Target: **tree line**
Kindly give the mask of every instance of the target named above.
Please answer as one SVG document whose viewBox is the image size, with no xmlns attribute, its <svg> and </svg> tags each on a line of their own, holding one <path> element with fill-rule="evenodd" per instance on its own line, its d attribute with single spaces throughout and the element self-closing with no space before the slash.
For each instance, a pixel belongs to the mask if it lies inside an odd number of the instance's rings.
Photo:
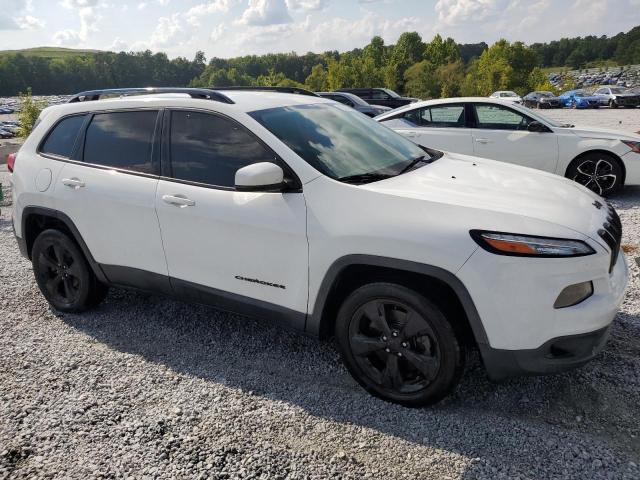
<svg viewBox="0 0 640 480">
<path fill-rule="evenodd" d="M 187 86 L 202 87 L 248 85 L 304 86 L 315 91 L 352 87 L 384 86 L 405 94 L 421 98 L 461 95 L 487 95 L 496 90 L 509 89 L 522 94 L 534 89 L 553 90 L 541 68 L 554 67 L 579 69 L 604 63 L 623 65 L 640 63 L 640 26 L 611 37 L 587 36 L 529 45 L 501 40 L 490 46 L 483 42 L 475 44 L 458 44 L 453 39 L 437 36 L 426 42 L 417 32 L 404 32 L 394 45 L 386 45 L 381 37 L 376 36 L 364 47 L 341 53 L 333 51 L 300 55 L 292 53 L 253 55 L 227 59 L 213 58 L 207 63 L 203 52 L 197 52 L 193 60 L 183 58 L 169 59 L 165 53 L 139 52 L 101 52 L 55 58 L 30 57 L 19 53 L 0 55 L 0 96 L 14 95 L 31 88 L 34 94 L 67 94 L 89 89 L 134 86 Z"/>
</svg>

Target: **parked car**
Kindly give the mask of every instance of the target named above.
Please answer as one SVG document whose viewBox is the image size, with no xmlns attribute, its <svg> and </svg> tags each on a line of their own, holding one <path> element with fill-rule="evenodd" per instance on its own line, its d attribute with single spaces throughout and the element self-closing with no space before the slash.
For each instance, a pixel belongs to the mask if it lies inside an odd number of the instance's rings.
<svg viewBox="0 0 640 480">
<path fill-rule="evenodd" d="M 418 101 L 420 99 L 409 97 L 402 97 L 392 90 L 384 88 L 345 88 L 337 90 L 337 92 L 345 92 L 353 94 L 361 98 L 371 104 L 379 105 L 389 107 L 393 109 L 399 107 Z"/>
<path fill-rule="evenodd" d="M 599 97 L 587 93 L 581 90 L 572 90 L 562 93 L 559 98 L 564 107 L 567 107 L 580 109 L 587 108 L 598 108 L 601 103 Z"/>
<path fill-rule="evenodd" d="M 630 108 L 636 108 L 640 103 L 640 94 L 632 92 L 624 88 L 612 86 L 606 86 L 598 88 L 594 93 L 594 96 L 598 97 L 601 105 L 608 106 L 612 108 L 617 108 L 620 106 Z"/>
<path fill-rule="evenodd" d="M 2 129 L 1 129 L 0 127 L 0 138 L 5 139 L 13 138 L 16 135 L 8 130 Z"/>
<path fill-rule="evenodd" d="M 516 93 L 512 91 L 498 91 L 491 94 L 489 98 L 502 99 L 500 100 L 521 104 L 523 99 Z"/>
<path fill-rule="evenodd" d="M 353 94 L 346 92 L 316 92 L 319 96 L 333 100 L 348 106 L 370 117 L 374 117 L 390 110 L 392 108 L 379 105 L 372 105 L 368 103 L 361 98 Z"/>
<path fill-rule="evenodd" d="M 12 108 L 6 107 L 0 107 L 0 114 L 11 114 L 15 112 L 16 111 Z"/>
<path fill-rule="evenodd" d="M 148 290 L 251 315 L 274 319 L 309 334 L 335 338 L 347 369 L 366 390 L 388 401 L 414 406 L 438 401 L 454 389 L 464 369 L 467 349 L 478 348 L 490 378 L 561 371 L 587 363 L 604 348 L 612 321 L 623 298 L 628 276 L 624 255 L 620 255 L 621 225 L 615 210 L 594 193 L 561 177 L 502 163 L 423 148 L 348 107 L 313 95 L 170 88 L 83 92 L 66 104 L 45 109 L 36 128 L 8 165 L 13 174 L 13 225 L 21 253 L 31 260 L 37 285 L 55 310 L 78 313 L 100 304 L 110 284 Z M 103 96 L 145 94 L 97 101 Z"/>
<path fill-rule="evenodd" d="M 607 195 L 620 189 L 624 184 L 640 185 L 640 135 L 613 130 L 585 127 L 559 123 L 525 107 L 515 104 L 507 104 L 503 101 L 478 97 L 434 100 L 418 103 L 381 115 L 376 119 L 417 143 L 426 147 L 492 159 L 538 169 L 564 176 L 584 185 L 601 195 Z"/>
<path fill-rule="evenodd" d="M 534 91 L 526 95 L 522 100 L 523 105 L 527 107 L 534 108 L 561 108 L 562 106 L 560 99 L 552 93 L 547 91 Z"/>
</svg>

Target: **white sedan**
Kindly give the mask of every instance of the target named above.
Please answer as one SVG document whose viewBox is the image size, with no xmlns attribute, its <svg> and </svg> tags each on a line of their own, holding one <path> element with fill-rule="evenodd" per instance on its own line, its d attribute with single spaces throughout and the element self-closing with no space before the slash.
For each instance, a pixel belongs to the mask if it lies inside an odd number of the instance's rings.
<svg viewBox="0 0 640 480">
<path fill-rule="evenodd" d="M 492 93 L 489 98 L 500 99 L 506 101 L 515 103 L 522 104 L 523 102 L 522 98 L 516 93 L 512 91 L 497 91 Z"/>
<path fill-rule="evenodd" d="M 613 130 L 558 123 L 521 105 L 496 99 L 467 97 L 432 100 L 415 103 L 391 111 L 376 117 L 378 121 L 421 145 L 446 151 L 483 157 L 547 171 L 570 178 L 601 195 L 612 193 L 625 185 L 640 185 L 640 135 Z"/>
</svg>

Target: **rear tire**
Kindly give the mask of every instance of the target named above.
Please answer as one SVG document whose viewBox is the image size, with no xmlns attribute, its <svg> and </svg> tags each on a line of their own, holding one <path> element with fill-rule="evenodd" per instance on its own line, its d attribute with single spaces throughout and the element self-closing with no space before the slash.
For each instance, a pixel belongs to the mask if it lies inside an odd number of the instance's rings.
<svg viewBox="0 0 640 480">
<path fill-rule="evenodd" d="M 609 154 L 598 152 L 590 152 L 572 161 L 567 170 L 566 177 L 579 183 L 602 196 L 606 196 L 618 191 L 623 187 L 624 177 L 623 169 L 618 159 Z"/>
<path fill-rule="evenodd" d="M 389 283 L 373 283 L 359 288 L 349 295 L 339 310 L 335 331 L 340 352 L 347 368 L 356 381 L 368 392 L 387 401 L 411 407 L 418 407 L 435 403 L 449 394 L 457 385 L 464 369 L 465 350 L 443 312 L 435 305 L 418 293 L 401 285 Z"/>
<path fill-rule="evenodd" d="M 81 250 L 71 238 L 59 230 L 49 229 L 40 233 L 33 244 L 32 253 L 32 264 L 37 284 L 47 301 L 57 310 L 64 312 L 78 313 L 98 305 L 106 296 L 108 287 L 100 283 L 95 276 Z"/>
</svg>

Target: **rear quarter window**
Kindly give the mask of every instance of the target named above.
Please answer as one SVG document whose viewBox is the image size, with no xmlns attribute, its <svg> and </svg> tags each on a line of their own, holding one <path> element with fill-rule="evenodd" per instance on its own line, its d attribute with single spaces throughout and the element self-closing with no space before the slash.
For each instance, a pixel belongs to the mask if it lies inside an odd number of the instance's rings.
<svg viewBox="0 0 640 480">
<path fill-rule="evenodd" d="M 77 138 L 86 116 L 85 114 L 65 118 L 58 122 L 48 135 L 40 150 L 41 153 L 59 156 L 69 158 L 71 155 Z"/>
</svg>

